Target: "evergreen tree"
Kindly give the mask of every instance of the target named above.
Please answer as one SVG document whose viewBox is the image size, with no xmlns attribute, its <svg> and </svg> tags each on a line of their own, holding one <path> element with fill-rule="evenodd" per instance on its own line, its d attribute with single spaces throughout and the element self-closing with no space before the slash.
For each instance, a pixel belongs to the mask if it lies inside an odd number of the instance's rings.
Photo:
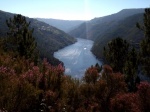
<svg viewBox="0 0 150 112">
<path fill-rule="evenodd" d="M 137 82 L 136 81 L 138 77 L 137 75 L 138 65 L 138 56 L 136 51 L 133 47 L 131 51 L 129 51 L 125 65 L 125 68 L 124 66 L 123 71 L 126 77 L 126 83 L 127 81 L 129 91 L 135 91 L 136 89 L 136 84 Z"/>
<path fill-rule="evenodd" d="M 144 26 L 139 25 L 139 23 L 137 23 L 137 27 L 142 30 L 144 31 L 145 38 L 141 41 L 140 48 L 140 60 L 142 68 L 142 69 L 144 73 L 145 74 L 149 76 L 150 76 L 150 8 L 146 8 L 148 9 L 145 9 L 144 18 Z"/>
<path fill-rule="evenodd" d="M 127 58 L 129 45 L 126 40 L 124 40 L 118 37 L 119 38 L 114 39 L 110 42 L 108 44 L 108 48 L 107 50 L 104 46 L 104 55 L 106 60 L 108 64 L 110 64 L 114 71 L 115 72 L 123 72 L 123 67 L 125 66 L 126 58 Z"/>
<path fill-rule="evenodd" d="M 36 62 L 37 60 L 37 48 L 36 50 L 37 45 L 35 41 L 35 39 L 32 35 L 33 31 L 33 29 L 29 29 L 30 21 L 29 23 L 27 22 L 25 17 L 21 15 L 15 15 L 13 19 L 6 20 L 7 25 L 9 29 L 8 35 L 8 39 L 7 43 L 8 45 L 8 49 L 12 49 L 11 50 L 18 53 L 20 55 L 18 56 L 23 56 L 27 59 L 31 59 Z"/>
</svg>

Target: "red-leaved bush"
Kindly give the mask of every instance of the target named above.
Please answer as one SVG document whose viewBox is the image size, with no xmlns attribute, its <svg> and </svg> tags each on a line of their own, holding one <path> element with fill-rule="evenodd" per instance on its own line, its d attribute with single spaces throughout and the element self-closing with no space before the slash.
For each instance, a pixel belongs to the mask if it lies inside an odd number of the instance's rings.
<svg viewBox="0 0 150 112">
<path fill-rule="evenodd" d="M 146 82 L 142 82 L 137 86 L 138 90 L 136 93 L 138 95 L 139 99 L 139 100 L 141 103 L 141 107 L 143 112 L 149 112 L 150 108 L 150 83 Z"/>
<path fill-rule="evenodd" d="M 94 83 L 95 84 L 99 77 L 99 75 L 98 71 L 96 67 L 91 67 L 87 69 L 83 78 L 83 80 L 87 83 Z"/>
<path fill-rule="evenodd" d="M 111 111 L 114 112 L 141 112 L 140 104 L 139 99 L 137 95 L 138 94 L 131 93 L 128 93 L 124 94 L 119 94 L 115 96 L 115 97 L 111 99 L 111 105 L 110 108 L 111 106 Z"/>
</svg>

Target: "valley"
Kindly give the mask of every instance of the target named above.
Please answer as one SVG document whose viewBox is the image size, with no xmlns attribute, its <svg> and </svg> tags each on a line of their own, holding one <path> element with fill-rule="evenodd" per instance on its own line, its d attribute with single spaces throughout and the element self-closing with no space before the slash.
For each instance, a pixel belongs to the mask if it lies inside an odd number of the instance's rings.
<svg viewBox="0 0 150 112">
<path fill-rule="evenodd" d="M 120 1 L 90 0 L 36 0 L 38 1 L 32 0 L 21 1 L 15 0 L 6 0 L 1 1 L 0 18 L 0 112 L 149 112 L 150 108 L 150 41 L 150 8 L 146 8 L 150 3 L 146 0 L 139 1 L 133 0 Z"/>
<path fill-rule="evenodd" d="M 74 37 L 81 38 L 89 39 L 94 41 L 94 43 L 92 49 L 92 53 L 98 58 L 103 58 L 103 47 L 107 45 L 108 42 L 117 37 L 121 37 L 121 38 L 126 40 L 130 43 L 133 44 L 137 44 L 142 40 L 144 36 L 142 31 L 139 30 L 136 26 L 136 24 L 137 22 L 142 23 L 143 21 L 143 17 L 144 9 L 125 9 L 123 10 L 122 10 L 117 13 L 110 15 L 93 19 L 82 24 L 77 28 L 69 32 L 70 35 Z"/>
<path fill-rule="evenodd" d="M 89 51 L 91 50 L 94 55 L 99 59 L 103 59 L 103 47 L 107 45 L 108 42 L 117 37 L 121 37 L 121 38 L 125 39 L 134 46 L 138 47 L 138 43 L 141 41 L 144 36 L 142 32 L 138 29 L 136 28 L 136 24 L 137 22 L 142 23 L 143 21 L 143 17 L 144 9 L 126 9 L 122 10 L 117 13 L 110 15 L 93 19 L 88 21 L 76 21 L 60 20 L 54 19 L 34 18 L 36 19 L 30 18 L 26 18 L 28 19 L 26 20 L 31 22 L 30 28 L 34 28 L 33 36 L 35 37 L 40 54 L 41 59 L 46 58 L 47 58 L 52 65 L 56 65 L 63 62 L 63 63 L 68 63 L 67 59 L 63 60 L 61 60 L 61 55 L 60 54 L 56 56 L 56 52 L 54 55 L 54 51 L 55 52 L 67 46 L 72 44 L 75 45 L 79 43 L 77 42 L 76 44 L 76 39 L 77 37 L 79 41 L 79 38 L 85 39 L 89 39 L 87 40 L 81 40 L 86 42 L 87 41 L 92 40 L 93 42 L 90 46 L 88 53 L 92 53 Z M 6 24 L 5 23 L 5 19 L 12 18 L 14 14 L 9 13 L 1 11 L 0 12 L 0 23 L 2 27 L 0 27 L 0 35 L 2 36 L 6 36 L 7 28 Z M 69 51 L 66 50 L 67 48 L 62 52 L 66 52 L 66 53 L 71 51 L 71 49 L 69 49 Z M 91 65 L 89 63 L 88 67 L 95 63 L 91 63 Z M 83 63 L 82 59 L 85 59 L 83 58 L 79 61 Z M 78 60 L 76 56 L 74 60 Z M 85 44 L 81 42 L 80 44 Z M 73 49 L 75 48 L 71 47 L 73 51 Z M 68 71 L 67 74 L 70 73 Z M 59 60 L 63 61 L 61 62 Z M 77 72 L 77 67 L 76 70 Z M 84 70 L 86 69 L 85 67 Z"/>
<path fill-rule="evenodd" d="M 30 26 L 31 30 L 33 28 L 34 30 L 33 35 L 36 41 L 38 50 L 39 50 L 39 54 L 41 59 L 46 58 L 47 58 L 49 62 L 53 65 L 57 65 L 57 64 L 61 63 L 59 60 L 53 57 L 53 53 L 58 50 L 76 42 L 76 39 L 62 31 L 57 28 L 56 28 L 45 23 L 32 18 L 25 17 L 28 22 L 30 22 Z M 7 37 L 8 28 L 6 24 L 6 20 L 12 18 L 16 14 L 13 14 L 8 12 L 0 11 L 0 37 L 3 38 Z"/>
</svg>

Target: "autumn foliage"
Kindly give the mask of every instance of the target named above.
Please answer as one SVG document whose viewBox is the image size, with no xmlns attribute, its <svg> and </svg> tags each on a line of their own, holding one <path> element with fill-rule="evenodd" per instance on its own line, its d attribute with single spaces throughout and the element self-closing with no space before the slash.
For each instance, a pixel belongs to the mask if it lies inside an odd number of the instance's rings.
<svg viewBox="0 0 150 112">
<path fill-rule="evenodd" d="M 86 70 L 84 75 L 82 79 L 76 79 L 71 77 L 64 74 L 65 69 L 62 64 L 56 65 L 58 66 L 53 66 L 45 59 L 37 63 L 37 61 L 33 62 L 34 60 L 29 59 L 24 56 L 16 56 L 17 54 L 11 51 L 5 52 L 2 46 L 1 39 L 0 42 L 0 112 L 149 112 L 150 108 L 150 82 L 143 82 L 135 83 L 136 91 L 129 91 L 129 86 L 126 80 L 126 73 L 125 75 L 121 73 L 116 71 L 118 68 L 124 69 L 120 65 L 122 61 L 117 60 L 119 68 L 116 65 L 112 67 L 115 68 L 115 72 L 113 70 L 111 66 L 107 65 L 103 65 L 102 67 L 97 66 L 92 66 Z M 123 54 L 119 54 L 120 57 Z"/>
<path fill-rule="evenodd" d="M 147 82 L 142 82 L 137 85 L 137 92 L 133 93 L 128 92 L 128 88 L 125 79 L 124 75 L 120 73 L 114 73 L 112 68 L 108 65 L 104 65 L 99 74 L 97 67 L 93 66 L 86 70 L 85 74 L 81 80 L 75 79 L 65 75 L 64 72 L 64 68 L 61 64 L 57 66 L 52 66 L 45 58 L 39 65 L 35 65 L 34 63 L 27 60 L 22 57 L 14 58 L 12 54 L 2 52 L 0 56 L 0 110 L 6 110 L 11 112 L 34 111 L 43 111 L 47 112 L 56 111 L 75 111 L 79 112 L 84 111 L 94 112 L 98 111 L 105 112 L 137 112 L 147 112 L 150 108 L 150 99 L 149 101 L 150 93 L 150 84 Z"/>
</svg>

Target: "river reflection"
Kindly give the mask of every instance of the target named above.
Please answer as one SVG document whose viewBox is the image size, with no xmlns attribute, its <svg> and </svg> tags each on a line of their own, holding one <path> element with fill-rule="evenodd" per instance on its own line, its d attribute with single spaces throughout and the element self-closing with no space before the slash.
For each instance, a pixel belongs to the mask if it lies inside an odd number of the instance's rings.
<svg viewBox="0 0 150 112">
<path fill-rule="evenodd" d="M 99 63 L 101 66 L 101 62 L 96 59 L 94 55 L 90 51 L 93 44 L 93 41 L 85 39 L 80 39 L 78 38 L 76 43 L 67 47 L 64 48 L 54 53 L 54 57 L 60 60 L 64 63 L 65 69 L 65 74 L 67 75 L 71 75 L 72 77 L 81 78 L 84 74 L 85 70 L 91 66 L 92 65 L 96 65 L 94 64 Z"/>
</svg>

